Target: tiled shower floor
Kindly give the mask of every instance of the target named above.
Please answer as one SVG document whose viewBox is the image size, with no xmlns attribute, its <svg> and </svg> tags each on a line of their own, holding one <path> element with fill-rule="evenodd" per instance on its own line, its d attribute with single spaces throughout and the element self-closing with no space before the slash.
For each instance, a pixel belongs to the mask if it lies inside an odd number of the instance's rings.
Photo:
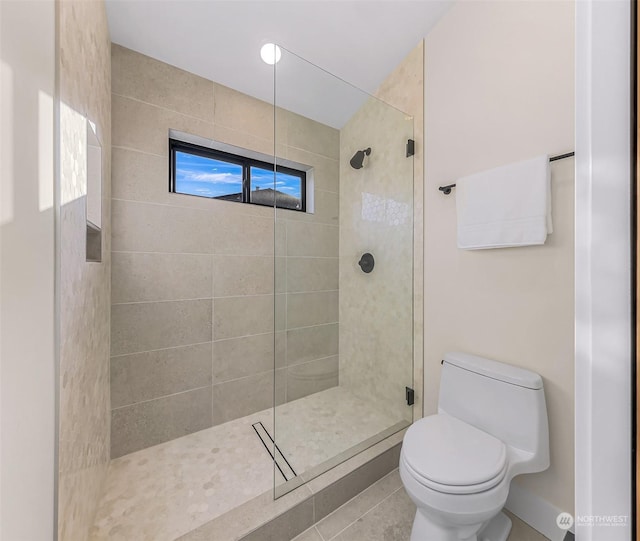
<svg viewBox="0 0 640 541">
<path fill-rule="evenodd" d="M 274 487 L 274 470 L 272 460 L 251 425 L 259 421 L 273 434 L 273 410 L 269 409 L 115 459 L 110 464 L 104 493 L 90 537 L 91 541 L 113 540 L 142 541 L 171 541 Z M 356 397 L 344 388 L 335 387 L 277 407 L 276 417 L 276 440 L 281 450 L 297 473 L 302 473 L 394 425 L 397 421 L 372 403 Z"/>
</svg>

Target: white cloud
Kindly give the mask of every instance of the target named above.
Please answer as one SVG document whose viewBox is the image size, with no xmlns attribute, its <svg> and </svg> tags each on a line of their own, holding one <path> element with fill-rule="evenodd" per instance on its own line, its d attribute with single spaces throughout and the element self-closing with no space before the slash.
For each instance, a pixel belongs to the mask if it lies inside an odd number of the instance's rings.
<svg viewBox="0 0 640 541">
<path fill-rule="evenodd" d="M 202 182 L 217 184 L 237 184 L 241 182 L 236 175 L 229 173 L 203 172 L 199 172 L 187 169 L 178 169 L 177 174 L 183 176 L 183 181 Z"/>
</svg>

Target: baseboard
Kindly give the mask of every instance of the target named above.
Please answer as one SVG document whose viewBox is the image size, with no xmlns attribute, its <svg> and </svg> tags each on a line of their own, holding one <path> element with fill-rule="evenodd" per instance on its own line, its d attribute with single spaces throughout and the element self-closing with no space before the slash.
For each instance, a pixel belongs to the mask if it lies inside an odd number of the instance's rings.
<svg viewBox="0 0 640 541">
<path fill-rule="evenodd" d="M 559 528 L 556 522 L 557 516 L 563 511 L 547 501 L 540 497 L 512 482 L 510 487 L 509 496 L 505 507 L 511 512 L 539 532 L 552 541 L 564 541 L 567 531 Z M 574 528 L 569 529 L 572 533 Z"/>
</svg>

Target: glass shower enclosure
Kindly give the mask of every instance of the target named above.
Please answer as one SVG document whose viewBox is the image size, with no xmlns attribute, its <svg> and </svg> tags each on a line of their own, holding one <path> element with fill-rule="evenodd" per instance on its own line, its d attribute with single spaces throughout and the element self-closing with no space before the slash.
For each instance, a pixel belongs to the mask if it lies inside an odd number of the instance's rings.
<svg viewBox="0 0 640 541">
<path fill-rule="evenodd" d="M 274 66 L 275 171 L 273 175 L 274 207 L 274 425 L 264 436 L 274 459 L 275 496 L 280 496 L 412 423 L 411 391 L 413 376 L 413 118 L 283 48 L 280 60 Z M 304 172 L 300 181 L 287 177 L 290 171 Z"/>
</svg>

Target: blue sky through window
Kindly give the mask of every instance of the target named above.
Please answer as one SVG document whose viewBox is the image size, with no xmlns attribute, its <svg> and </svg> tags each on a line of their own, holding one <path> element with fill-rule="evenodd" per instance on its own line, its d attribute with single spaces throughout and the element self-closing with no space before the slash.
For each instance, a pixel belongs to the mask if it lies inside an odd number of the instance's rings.
<svg viewBox="0 0 640 541">
<path fill-rule="evenodd" d="M 207 197 L 218 197 L 231 194 L 242 193 L 243 169 L 241 165 L 183 152 L 176 150 L 175 155 L 176 164 L 175 191 L 180 193 L 197 195 Z M 270 178 L 273 179 L 273 173 Z"/>
<path fill-rule="evenodd" d="M 174 151 L 175 166 L 174 191 L 178 193 L 243 202 L 247 202 L 296 210 L 303 210 L 303 172 L 298 175 L 277 171 L 275 178 L 272 166 L 251 165 L 251 160 L 238 157 L 240 164 L 229 161 L 223 156 L 205 156 L 175 147 Z M 250 167 L 250 188 L 251 195 L 248 201 L 244 201 L 243 188 L 243 175 L 245 167 Z"/>
<path fill-rule="evenodd" d="M 301 199 L 301 180 L 299 176 L 291 175 L 281 172 L 277 172 L 274 185 L 274 179 L 273 170 L 269 170 L 253 166 L 251 168 L 251 190 L 271 188 L 283 193 Z"/>
</svg>

